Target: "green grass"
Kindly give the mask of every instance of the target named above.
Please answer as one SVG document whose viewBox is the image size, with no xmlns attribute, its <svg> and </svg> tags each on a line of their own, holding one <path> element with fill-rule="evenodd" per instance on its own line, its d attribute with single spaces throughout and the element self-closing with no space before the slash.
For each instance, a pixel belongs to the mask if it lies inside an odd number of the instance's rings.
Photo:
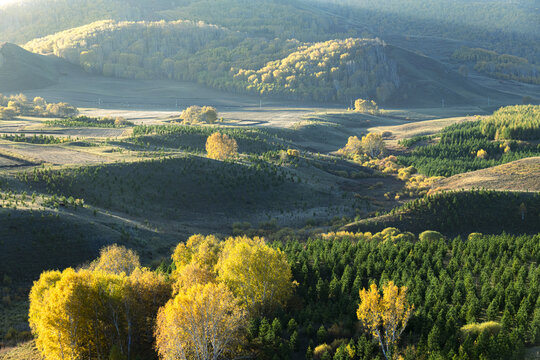
<svg viewBox="0 0 540 360">
<path fill-rule="evenodd" d="M 43 269 L 55 269 L 78 265 L 96 256 L 101 246 L 112 241 L 121 241 L 120 233 L 103 227 L 79 221 L 72 217 L 61 216 L 52 211 L 40 211 L 20 210 L 1 208 L 0 213 L 0 245 L 3 249 L 0 253 L 0 275 L 6 274 L 14 279 L 23 280 L 33 280 Z"/>
<path fill-rule="evenodd" d="M 61 119 L 49 120 L 45 122 L 48 126 L 73 127 L 85 127 L 108 128 L 121 128 L 129 126 L 133 126 L 133 123 L 120 119 L 117 121 L 113 118 L 99 118 L 84 116 L 78 116 L 65 119 Z"/>
<path fill-rule="evenodd" d="M 233 211 L 237 214 L 261 210 L 289 209 L 307 202 L 311 203 L 319 201 L 312 193 L 313 189 L 302 182 L 290 171 L 267 162 L 253 158 L 248 162 L 220 162 L 196 156 L 188 156 L 180 158 L 163 158 L 132 163 L 103 165 L 65 169 L 61 170 L 37 169 L 32 172 L 19 174 L 19 177 L 37 191 L 41 191 L 84 199 L 86 203 L 101 207 L 151 219 L 177 219 L 186 214 L 194 212 L 203 213 L 207 216 L 214 213 Z"/>
<path fill-rule="evenodd" d="M 251 153 L 260 154 L 268 151 L 285 149 L 290 142 L 288 138 L 290 132 L 286 130 L 263 129 L 251 127 L 247 128 L 241 128 L 210 126 L 178 125 L 143 125 L 134 127 L 132 137 L 119 144 L 132 144 L 145 148 L 164 148 L 179 149 L 190 152 L 201 153 L 205 152 L 205 146 L 208 136 L 215 132 L 226 134 L 237 141 L 240 153 Z"/>
</svg>

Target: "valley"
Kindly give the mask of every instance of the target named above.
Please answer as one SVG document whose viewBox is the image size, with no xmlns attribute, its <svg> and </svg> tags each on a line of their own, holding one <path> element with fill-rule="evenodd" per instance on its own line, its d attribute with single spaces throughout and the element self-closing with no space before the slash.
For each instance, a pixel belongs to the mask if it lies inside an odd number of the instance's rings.
<svg viewBox="0 0 540 360">
<path fill-rule="evenodd" d="M 351 1 L 347 0 L 147 0 L 28 0 L 0 6 L 0 360 L 110 359 L 215 360 L 233 359 L 382 360 L 434 360 L 537 359 L 540 342 L 540 54 L 536 5 L 530 1 L 477 3 L 464 0 Z M 392 321 L 400 334 L 392 340 L 383 331 Z M 385 320 L 390 308 L 395 310 L 393 321 Z"/>
</svg>

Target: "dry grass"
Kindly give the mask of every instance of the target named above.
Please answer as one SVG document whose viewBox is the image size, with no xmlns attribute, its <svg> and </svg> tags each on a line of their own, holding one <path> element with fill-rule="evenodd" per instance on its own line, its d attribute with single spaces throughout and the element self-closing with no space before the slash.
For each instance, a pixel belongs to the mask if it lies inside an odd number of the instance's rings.
<svg viewBox="0 0 540 360">
<path fill-rule="evenodd" d="M 34 341 L 30 341 L 25 343 L 20 344 L 15 347 L 0 349 L 0 360 L 41 360 L 43 359 L 35 346 Z"/>
<path fill-rule="evenodd" d="M 490 168 L 475 171 L 456 175 L 442 180 L 433 186 L 442 190 L 454 190 L 478 188 L 483 188 L 491 190 L 536 192 L 540 192 L 540 157 L 534 157 L 519 160 Z"/>
</svg>

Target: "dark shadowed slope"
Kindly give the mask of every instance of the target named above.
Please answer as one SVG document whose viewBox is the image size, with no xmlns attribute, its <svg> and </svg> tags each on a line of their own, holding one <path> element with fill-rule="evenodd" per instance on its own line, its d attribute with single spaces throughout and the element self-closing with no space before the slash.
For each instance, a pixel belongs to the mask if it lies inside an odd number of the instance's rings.
<svg viewBox="0 0 540 360">
<path fill-rule="evenodd" d="M 9 43 L 0 44 L 0 92 L 11 92 L 29 89 L 42 88 L 56 83 L 60 76 L 77 69 L 77 68 L 63 60 L 56 57 L 45 56 L 32 53 L 25 50 L 16 45 Z"/>
<path fill-rule="evenodd" d="M 488 105 L 488 98 L 490 103 L 512 103 L 520 102 L 521 98 L 513 94 L 504 93 L 481 86 L 452 70 L 443 64 L 431 58 L 417 54 L 401 48 L 390 45 L 386 47 L 387 56 L 397 61 L 397 69 L 400 80 L 400 88 L 393 94 L 390 104 L 397 106 L 409 106 L 413 104 L 420 107 L 427 106 L 451 106 L 467 104 L 482 105 Z"/>
</svg>

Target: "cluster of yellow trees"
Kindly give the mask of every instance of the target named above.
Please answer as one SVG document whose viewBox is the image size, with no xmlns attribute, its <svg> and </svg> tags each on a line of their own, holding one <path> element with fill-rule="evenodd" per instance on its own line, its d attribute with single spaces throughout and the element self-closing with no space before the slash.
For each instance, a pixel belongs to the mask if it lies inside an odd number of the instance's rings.
<svg viewBox="0 0 540 360">
<path fill-rule="evenodd" d="M 357 99 L 354 104 L 355 110 L 356 111 L 364 113 L 368 113 L 373 115 L 377 115 L 379 113 L 379 109 L 378 106 L 375 101 L 371 100 L 361 99 Z"/>
<path fill-rule="evenodd" d="M 319 101 L 348 101 L 358 96 L 374 97 L 382 101 L 387 100 L 399 85 L 399 78 L 397 74 L 397 66 L 395 62 L 387 58 L 383 44 L 375 40 L 357 39 L 350 38 L 342 40 L 332 40 L 324 42 L 300 46 L 297 50 L 283 59 L 269 62 L 259 70 L 240 69 L 235 76 L 248 82 L 247 89 L 256 91 L 262 94 L 291 95 L 300 98 L 308 98 Z"/>
<path fill-rule="evenodd" d="M 79 113 L 77 108 L 67 103 L 47 103 L 42 97 L 36 97 L 32 100 L 30 100 L 23 94 L 4 96 L 0 93 L 0 119 L 12 119 L 20 115 L 33 116 L 45 116 L 68 117 L 75 116 Z"/>
<path fill-rule="evenodd" d="M 133 251 L 114 245 L 103 249 L 99 258 L 87 268 L 44 272 L 31 290 L 29 320 L 36 339 L 36 345 L 46 359 L 130 359 L 136 354 L 140 357 L 153 350 L 154 338 L 157 351 L 162 359 L 219 359 L 242 351 L 243 333 L 249 316 L 259 316 L 285 303 L 292 293 L 294 285 L 290 267 L 283 253 L 266 245 L 262 238 L 238 237 L 220 241 L 214 236 L 193 235 L 187 242 L 178 245 L 172 256 L 175 269 L 169 278 L 140 266 L 139 258 Z"/>
<path fill-rule="evenodd" d="M 171 286 L 164 276 L 140 267 L 138 256 L 131 251 L 115 246 L 103 249 L 99 259 L 88 268 L 77 270 L 69 268 L 63 271 L 49 271 L 42 274 L 31 290 L 30 299 L 29 321 L 38 348 L 46 359 L 124 359 L 134 353 L 144 354 L 146 349 L 150 349 L 153 341 L 153 326 L 155 314 L 170 296 Z"/>
<path fill-rule="evenodd" d="M 215 123 L 218 119 L 218 114 L 217 110 L 213 107 L 209 106 L 205 106 L 201 107 L 196 105 L 194 105 L 185 109 L 181 114 L 180 118 L 183 124 L 189 124 L 206 123 L 211 124 Z"/>
<path fill-rule="evenodd" d="M 346 146 L 338 151 L 339 153 L 355 158 L 359 156 L 364 154 L 372 158 L 378 158 L 384 153 L 385 149 L 384 141 L 381 134 L 377 133 L 368 133 L 367 135 L 363 136 L 361 140 L 356 136 L 349 137 Z"/>
<path fill-rule="evenodd" d="M 238 147 L 237 143 L 235 139 L 230 137 L 226 134 L 222 134 L 218 132 L 211 134 L 207 139 L 206 144 L 206 149 L 208 157 L 214 159 L 218 160 L 222 160 L 231 158 L 235 157 L 238 153 Z"/>
<path fill-rule="evenodd" d="M 416 169 L 412 166 L 406 167 L 398 164 L 396 156 L 392 155 L 382 158 L 385 151 L 384 141 L 381 134 L 375 133 L 369 133 L 360 139 L 356 136 L 350 136 L 345 147 L 338 150 L 338 152 L 352 158 L 363 166 L 378 170 L 385 174 L 390 174 L 394 175 L 399 179 L 405 182 L 404 187 L 401 192 L 395 194 L 394 198 L 397 200 L 404 196 L 412 197 L 425 195 L 434 190 L 434 184 L 444 177 L 438 176 L 429 177 L 422 174 L 418 174 Z M 479 150 L 477 156 L 485 158 L 488 154 L 483 150 Z"/>
</svg>

